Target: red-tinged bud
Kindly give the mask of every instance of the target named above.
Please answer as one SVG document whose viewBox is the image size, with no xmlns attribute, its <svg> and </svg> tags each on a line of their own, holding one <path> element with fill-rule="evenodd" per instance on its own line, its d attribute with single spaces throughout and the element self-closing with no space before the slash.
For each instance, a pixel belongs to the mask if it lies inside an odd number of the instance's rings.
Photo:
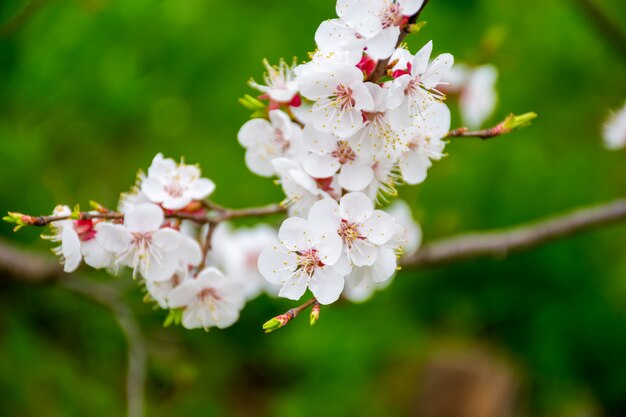
<svg viewBox="0 0 626 417">
<path fill-rule="evenodd" d="M 318 321 L 320 314 L 320 306 L 319 302 L 315 302 L 314 306 L 312 308 L 310 315 L 310 325 L 312 326 Z"/>
<path fill-rule="evenodd" d="M 269 333 L 280 328 L 285 326 L 289 322 L 293 316 L 287 314 L 283 314 L 275 317 L 263 324 L 263 329 L 265 333 Z"/>
<path fill-rule="evenodd" d="M 78 235 L 79 239 L 82 241 L 88 241 L 94 238 L 96 234 L 94 227 L 93 221 L 90 219 L 82 219 L 74 221 L 74 229 Z"/>
<path fill-rule="evenodd" d="M 376 61 L 367 55 L 364 54 L 359 62 L 356 66 L 367 76 L 370 76 L 373 72 L 376 66 Z"/>
<path fill-rule="evenodd" d="M 296 94 L 289 103 L 289 106 L 294 107 L 300 107 L 302 103 L 302 100 L 300 94 Z"/>
</svg>

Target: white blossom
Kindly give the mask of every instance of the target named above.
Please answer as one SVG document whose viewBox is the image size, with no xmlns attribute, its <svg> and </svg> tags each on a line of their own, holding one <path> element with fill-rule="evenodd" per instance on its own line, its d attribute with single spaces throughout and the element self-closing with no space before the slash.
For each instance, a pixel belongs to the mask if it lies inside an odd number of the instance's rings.
<svg viewBox="0 0 626 417">
<path fill-rule="evenodd" d="M 51 223 L 52 236 L 41 236 L 53 242 L 59 242 L 61 245 L 53 249 L 53 252 L 60 257 L 64 267 L 64 272 L 72 272 L 76 270 L 83 259 L 87 265 L 97 269 L 110 267 L 111 266 L 113 254 L 103 248 L 95 239 L 96 233 L 93 220 L 78 220 L 68 219 Z M 69 216 L 72 210 L 67 206 L 59 205 L 53 211 L 53 216 Z"/>
<path fill-rule="evenodd" d="M 349 136 L 358 130 L 363 124 L 362 110 L 371 110 L 373 106 L 373 100 L 363 81 L 363 73 L 353 65 L 347 64 L 334 64 L 323 68 L 322 70 L 309 73 L 297 79 L 302 96 L 314 102 L 310 111 L 311 122 L 319 130 L 325 132 L 332 132 L 342 138 Z"/>
<path fill-rule="evenodd" d="M 497 69 L 492 65 L 483 65 L 478 67 L 472 68 L 464 64 L 459 64 L 454 66 L 445 79 L 450 84 L 445 90 L 459 94 L 459 106 L 461 115 L 464 125 L 473 128 L 478 128 L 482 126 L 485 121 L 494 112 L 497 102 L 497 93 L 495 87 L 498 76 Z"/>
<path fill-rule="evenodd" d="M 150 203 L 144 203 L 133 208 L 124 216 L 124 224 L 100 223 L 96 226 L 96 238 L 102 247 L 116 255 L 116 262 L 133 268 L 135 276 L 139 272 L 145 280 L 164 281 L 170 278 L 180 265 L 181 261 L 186 259 L 193 263 L 199 262 L 197 242 L 181 235 L 178 231 L 171 228 L 161 228 L 164 218 L 162 208 Z"/>
<path fill-rule="evenodd" d="M 245 303 L 243 295 L 237 282 L 229 277 L 225 276 L 217 269 L 212 266 L 203 270 L 194 278 L 190 278 L 185 280 L 168 294 L 168 303 L 170 308 L 184 308 L 182 319 L 183 326 L 189 329 L 202 328 L 207 329 L 211 327 L 225 328 L 230 326 L 238 320 L 240 312 L 243 308 Z"/>
<path fill-rule="evenodd" d="M 321 198 L 325 198 L 340 191 L 333 183 L 333 178 L 325 179 L 321 182 L 323 187 L 312 177 L 303 170 L 300 165 L 289 159 L 285 158 L 277 158 L 271 162 L 279 178 L 279 181 L 286 196 L 283 203 L 288 209 L 290 216 L 306 216 L 311 206 Z"/>
<path fill-rule="evenodd" d="M 426 177 L 428 168 L 432 165 L 431 160 L 439 160 L 444 156 L 443 151 L 446 144 L 442 139 L 450 129 L 450 112 L 448 108 L 445 104 L 437 102 L 433 104 L 424 111 L 424 119 L 419 123 L 406 128 L 402 133 L 403 146 L 403 150 L 399 160 L 399 165 L 403 180 L 409 184 L 417 184 L 423 182 Z"/>
<path fill-rule="evenodd" d="M 160 204 L 165 208 L 171 210 L 179 210 L 184 208 L 191 202 L 195 200 L 201 200 L 209 196 L 215 190 L 215 185 L 211 180 L 201 177 L 200 169 L 194 165 L 187 165 L 183 163 L 178 164 L 171 158 L 164 159 L 162 154 L 160 153 L 155 156 L 149 169 L 147 177 L 141 182 L 141 190 L 150 201 L 154 203 Z"/>
<path fill-rule="evenodd" d="M 370 163 L 354 151 L 347 140 L 341 139 L 333 134 L 318 131 L 311 125 L 306 125 L 303 132 L 303 143 L 310 153 L 303 159 L 302 165 L 305 172 L 315 178 L 326 178 L 334 176 L 339 171 L 337 181 L 342 188 L 352 191 L 360 191 L 369 185 L 374 176 Z"/>
<path fill-rule="evenodd" d="M 344 278 L 333 266 L 341 256 L 342 244 L 341 238 L 335 233 L 323 233 L 313 229 L 305 219 L 297 217 L 291 217 L 284 221 L 279 230 L 279 237 L 280 243 L 266 248 L 261 252 L 258 262 L 259 271 L 269 282 L 282 285 L 279 296 L 294 300 L 300 299 L 308 287 L 321 304 L 330 304 L 338 299 L 344 287 Z"/>
<path fill-rule="evenodd" d="M 423 118 L 422 112 L 429 106 L 443 97 L 437 88 L 452 66 L 454 61 L 453 55 L 447 53 L 441 54 L 429 64 L 429 60 L 432 50 L 432 42 L 428 42 L 422 49 L 415 54 L 412 61 L 407 63 L 406 68 L 394 66 L 394 73 L 396 77 L 389 87 L 390 106 L 394 109 L 390 111 L 390 119 L 396 129 L 401 129 L 416 122 L 419 118 Z"/>
<path fill-rule="evenodd" d="M 609 117 L 604 126 L 603 132 L 605 145 L 608 149 L 614 150 L 626 147 L 626 102 L 623 107 Z"/>
<path fill-rule="evenodd" d="M 253 80 L 249 80 L 249 85 L 258 90 L 268 95 L 271 100 L 278 103 L 290 103 L 298 95 L 298 90 L 294 75 L 295 59 L 293 65 L 289 66 L 282 58 L 277 66 L 270 65 L 268 61 L 264 59 L 263 63 L 267 71 L 264 75 L 264 79 L 265 85 L 258 84 Z"/>
<path fill-rule="evenodd" d="M 379 247 L 386 244 L 393 236 L 395 232 L 395 222 L 389 214 L 379 210 L 375 210 L 372 201 L 362 193 L 354 192 L 344 195 L 338 203 L 331 199 L 325 199 L 315 203 L 309 212 L 308 218 L 310 227 L 316 231 L 339 236 L 343 244 L 342 254 L 349 266 L 370 266 L 377 262 Z"/>
<path fill-rule="evenodd" d="M 408 18 L 418 12 L 424 0 L 338 0 L 336 10 L 338 15 L 349 24 L 354 26 L 357 33 L 364 38 L 368 54 L 376 60 L 390 57 L 395 49 L 401 30 L 401 26 L 407 23 Z"/>
<path fill-rule="evenodd" d="M 238 133 L 239 143 L 246 148 L 245 160 L 246 164 L 251 171 L 262 176 L 270 176 L 274 174 L 274 170 L 271 164 L 272 160 L 279 157 L 299 158 L 305 153 L 301 140 L 302 130 L 299 125 L 291 121 L 288 115 L 279 110 L 273 110 L 269 112 L 269 120 L 258 118 L 250 120 L 243 125 Z"/>
</svg>

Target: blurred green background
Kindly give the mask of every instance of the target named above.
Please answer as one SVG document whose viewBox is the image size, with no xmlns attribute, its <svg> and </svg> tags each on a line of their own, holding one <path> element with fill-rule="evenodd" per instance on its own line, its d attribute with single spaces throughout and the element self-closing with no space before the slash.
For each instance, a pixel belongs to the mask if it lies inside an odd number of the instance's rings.
<svg viewBox="0 0 626 417">
<path fill-rule="evenodd" d="M 259 324 L 293 305 L 263 297 L 247 305 L 238 324 L 228 330 L 207 332 L 161 327 L 165 314 L 143 303 L 139 288 L 126 297 L 139 318 L 148 342 L 149 359 L 146 403 L 148 416 L 371 416 L 420 415 L 424 402 L 432 400 L 424 388 L 433 358 L 468 357 L 463 366 L 474 366 L 473 352 L 503 368 L 513 381 L 515 416 L 626 416 L 626 225 L 618 225 L 499 260 L 472 261 L 425 271 L 402 271 L 390 288 L 362 305 L 339 303 L 323 310 L 320 322 L 311 329 L 304 317 L 272 335 L 262 335 Z M 313 35 L 321 20 L 334 17 L 334 0 L 217 1 L 213 0 L 0 0 L 0 209 L 46 214 L 58 203 L 87 205 L 90 198 L 114 207 L 120 191 L 129 189 L 138 168 L 146 169 L 156 152 L 200 164 L 204 173 L 218 184 L 215 201 L 235 208 L 280 201 L 281 191 L 269 180 L 254 176 L 245 167 L 236 134 L 249 115 L 236 99 L 251 90 L 245 85 L 250 76 L 260 79 L 263 59 L 302 58 L 314 48 Z M 626 99 L 626 57 L 597 30 L 576 0 L 432 0 L 421 17 L 429 24 L 408 40 L 413 51 L 433 38 L 435 53 L 450 51 L 458 61 L 495 64 L 499 70 L 499 108 L 491 123 L 511 112 L 537 111 L 539 117 L 532 127 L 492 141 L 458 140 L 448 146 L 449 157 L 434 165 L 424 185 L 401 190 L 423 226 L 426 241 L 469 230 L 505 227 L 580 205 L 613 199 L 626 194 L 626 152 L 605 152 L 600 139 L 601 122 Z M 28 285 L 0 280 L 0 416 L 122 416 L 125 412 L 126 345 L 113 318 L 103 307 L 54 285 Z M 39 230 L 26 230 L 14 235 L 7 224 L 0 227 L 1 235 L 46 254 L 48 244 L 38 239 Z M 625 31 L 626 4 L 621 0 L 594 0 Z M 128 274 L 118 279 L 95 274 L 97 280 L 129 280 Z"/>
</svg>

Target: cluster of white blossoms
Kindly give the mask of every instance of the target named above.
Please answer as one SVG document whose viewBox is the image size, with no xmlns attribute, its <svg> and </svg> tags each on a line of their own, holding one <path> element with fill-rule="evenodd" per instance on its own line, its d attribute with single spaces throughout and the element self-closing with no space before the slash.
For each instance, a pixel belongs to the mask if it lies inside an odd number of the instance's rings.
<svg viewBox="0 0 626 417">
<path fill-rule="evenodd" d="M 306 63 L 288 65 L 282 61 L 275 67 L 267 65 L 263 85 L 252 80 L 249 84 L 263 94 L 258 98 L 268 103 L 249 106 L 257 116 L 243 125 L 238 134 L 239 143 L 246 149 L 245 158 L 248 168 L 258 175 L 277 178 L 286 196 L 283 202 L 291 216 L 283 222 L 278 233 L 278 242 L 265 248 L 259 258 L 258 267 L 265 279 L 279 287 L 278 296 L 298 300 L 309 290 L 320 304 L 331 304 L 342 295 L 353 300 L 367 299 L 375 289 L 388 283 L 398 268 L 398 255 L 409 249 L 418 229 L 414 222 L 400 221 L 388 211 L 376 209 L 377 204 L 387 202 L 397 195 L 396 186 L 400 184 L 418 184 L 424 181 L 433 162 L 444 157 L 445 138 L 450 129 L 450 115 L 442 90 L 453 66 L 453 56 L 446 52 L 431 59 L 433 44 L 429 41 L 415 54 L 398 45 L 422 6 L 422 0 L 339 0 L 336 9 L 338 18 L 322 22 L 314 36 L 318 47 Z"/>
<path fill-rule="evenodd" d="M 214 182 L 202 177 L 199 167 L 176 162 L 157 154 L 146 174 L 139 174 L 137 185 L 129 192 L 121 196 L 118 213 L 101 208 L 86 215 L 75 214 L 68 206 L 57 206 L 51 216 L 63 219 L 51 223 L 52 235 L 44 237 L 60 244 L 53 251 L 60 256 L 66 272 L 74 272 L 83 258 L 87 265 L 97 269 L 105 268 L 116 274 L 124 267 L 132 268 L 134 278 L 144 285 L 149 298 L 162 308 L 172 310 L 186 328 L 228 327 L 235 322 L 246 301 L 259 294 L 265 288 L 274 293 L 269 284 L 265 284 L 256 267 L 258 255 L 264 246 L 274 243 L 275 235 L 272 228 L 261 225 L 251 229 L 233 231 L 228 224 L 222 222 L 213 233 L 218 243 L 216 250 L 203 260 L 202 246 L 208 237 L 208 228 L 201 223 L 192 220 L 196 216 L 202 219 L 206 211 L 202 203 L 215 189 Z"/>
<path fill-rule="evenodd" d="M 177 322 L 188 328 L 230 327 L 237 319 L 245 303 L 261 293 L 297 300 L 310 290 L 314 314 L 319 314 L 319 304 L 331 304 L 341 297 L 358 302 L 368 299 L 375 290 L 387 286 L 397 271 L 400 256 L 415 253 L 421 242 L 421 229 L 413 219 L 408 205 L 399 200 L 384 208 L 397 194 L 397 185 L 423 183 L 432 164 L 444 156 L 445 139 L 450 129 L 450 111 L 444 102 L 454 58 L 446 52 L 431 59 L 433 44 L 427 41 L 414 55 L 401 42 L 405 35 L 420 26 L 415 21 L 423 5 L 423 0 L 338 0 L 336 18 L 321 23 L 314 37 L 318 47 L 307 62 L 270 66 L 267 62 L 264 83 L 249 82 L 261 94 L 258 99 L 248 96 L 241 101 L 254 111 L 253 118 L 241 127 L 237 139 L 245 149 L 245 164 L 257 175 L 276 178 L 285 194 L 284 202 L 270 210 L 225 209 L 208 200 L 216 185 L 201 175 L 200 168 L 157 155 L 146 173 L 140 172 L 135 186 L 121 197 L 116 212 L 95 204 L 91 213 L 59 205 L 51 215 L 37 218 L 14 212 L 4 219 L 21 225 L 51 225 L 52 235 L 45 237 L 59 244 L 53 251 L 61 257 L 66 272 L 74 271 L 83 260 L 87 265 L 117 273 L 125 267 L 133 270 L 133 277 L 146 288 L 147 299 L 170 312 L 166 323 Z M 236 228 L 228 222 L 231 218 L 275 213 L 286 210 L 289 216 L 278 229 L 262 224 L 252 228 Z M 495 73 L 484 71 L 466 77 L 464 88 L 474 95 L 495 83 Z M 473 120 L 486 117 L 496 99 L 492 94 L 476 107 Z"/>
</svg>

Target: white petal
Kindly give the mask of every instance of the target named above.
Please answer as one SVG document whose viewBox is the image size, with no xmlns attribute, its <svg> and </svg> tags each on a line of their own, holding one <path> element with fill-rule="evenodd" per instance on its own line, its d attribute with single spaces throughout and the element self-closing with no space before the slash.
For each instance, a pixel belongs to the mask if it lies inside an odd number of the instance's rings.
<svg viewBox="0 0 626 417">
<path fill-rule="evenodd" d="M 299 271 L 292 274 L 291 277 L 286 280 L 283 285 L 279 292 L 279 296 L 282 297 L 294 300 L 299 300 L 305 292 L 307 287 L 308 281 L 308 276 L 300 271 Z"/>
<path fill-rule="evenodd" d="M 174 274 L 179 265 L 179 260 L 175 253 L 171 252 L 162 252 L 160 257 L 158 259 L 154 256 L 150 256 L 148 261 L 140 264 L 141 268 L 140 271 L 144 279 L 154 281 L 165 281 L 171 278 Z"/>
<path fill-rule="evenodd" d="M 339 174 L 338 180 L 341 187 L 349 191 L 361 191 L 367 187 L 374 179 L 374 173 L 371 167 L 367 164 L 355 161 L 343 165 Z"/>
<path fill-rule="evenodd" d="M 337 146 L 338 137 L 330 133 L 320 131 L 314 128 L 311 124 L 306 124 L 302 133 L 302 139 L 307 149 L 312 152 L 318 154 L 330 154 Z"/>
<path fill-rule="evenodd" d="M 406 16 L 410 16 L 415 14 L 419 10 L 423 3 L 423 0 L 399 0 L 402 15 Z"/>
<path fill-rule="evenodd" d="M 292 251 L 301 250 L 311 248 L 313 242 L 313 238 L 311 235 L 308 223 L 305 219 L 298 217 L 291 217 L 282 222 L 278 236 L 281 243 L 287 248 Z"/>
<path fill-rule="evenodd" d="M 368 266 L 373 264 L 376 260 L 378 252 L 378 248 L 370 243 L 359 240 L 357 240 L 349 250 L 350 254 L 350 259 L 355 266 Z"/>
<path fill-rule="evenodd" d="M 188 205 L 192 201 L 192 197 L 187 193 L 186 193 L 179 197 L 169 197 L 165 200 L 164 200 L 162 204 L 163 208 L 170 210 L 178 210 L 182 209 Z"/>
<path fill-rule="evenodd" d="M 355 223 L 359 224 L 362 223 L 372 215 L 374 208 L 374 204 L 365 194 L 358 192 L 353 192 L 343 196 L 340 201 L 340 214 L 343 219 L 347 220 L 351 223 Z"/>
<path fill-rule="evenodd" d="M 374 110 L 374 100 L 367 85 L 360 80 L 357 82 L 353 83 L 349 86 L 352 90 L 352 97 L 355 102 L 355 108 L 359 110 L 372 111 Z"/>
<path fill-rule="evenodd" d="M 180 232 L 170 228 L 164 228 L 160 229 L 153 233 L 152 238 L 152 243 L 156 246 L 168 252 L 173 251 L 179 248 L 181 240 L 181 236 Z"/>
<path fill-rule="evenodd" d="M 378 16 L 381 9 L 385 7 L 384 2 L 373 2 L 373 4 L 357 0 L 338 0 L 336 7 L 337 15 L 355 26 L 357 30 L 361 35 L 369 38 L 382 30 L 382 22 Z"/>
<path fill-rule="evenodd" d="M 425 155 L 415 151 L 410 151 L 400 160 L 400 167 L 403 179 L 408 184 L 414 185 L 422 183 L 426 179 L 428 169 L 432 164 L 431 160 Z"/>
<path fill-rule="evenodd" d="M 320 304 L 330 304 L 336 301 L 340 296 L 344 286 L 344 279 L 333 267 L 324 267 L 326 268 L 317 269 L 314 273 L 310 280 L 309 288 Z"/>
<path fill-rule="evenodd" d="M 259 256 L 258 261 L 258 265 L 259 271 L 264 278 L 270 283 L 277 284 L 285 282 L 288 278 L 292 276 L 297 267 L 295 254 L 283 250 L 277 245 L 266 247 Z"/>
<path fill-rule="evenodd" d="M 392 216 L 387 213 L 380 210 L 375 210 L 372 216 L 367 219 L 363 224 L 361 230 L 368 239 L 370 241 L 378 245 L 382 245 L 388 242 L 393 236 L 395 232 L 395 222 Z"/>
<path fill-rule="evenodd" d="M 416 53 L 413 60 L 411 71 L 411 75 L 416 76 L 424 73 L 428 67 L 428 65 L 433 46 L 432 41 L 430 41 Z"/>
<path fill-rule="evenodd" d="M 303 169 L 310 175 L 315 178 L 325 178 L 333 176 L 337 171 L 341 165 L 337 159 L 330 155 L 320 155 L 312 153 L 306 156 L 302 162 Z"/>
<path fill-rule="evenodd" d="M 328 198 L 326 198 L 315 203 L 309 211 L 308 216 L 309 225 L 312 230 L 319 231 L 323 231 L 336 232 L 339 228 L 341 220 L 339 216 L 339 206 L 335 200 Z"/>
<path fill-rule="evenodd" d="M 272 176 L 274 174 L 274 170 L 266 152 L 259 152 L 259 149 L 253 148 L 249 148 L 245 154 L 245 162 L 247 167 L 254 173 L 261 176 L 268 177 Z"/>
<path fill-rule="evenodd" d="M 161 225 L 163 223 L 164 217 L 162 209 L 157 205 L 148 203 L 144 203 L 136 206 L 129 211 L 125 216 L 124 224 L 132 234 L 134 232 L 141 233 L 156 231 Z"/>
<path fill-rule="evenodd" d="M 374 268 L 371 272 L 371 275 L 374 282 L 384 282 L 393 276 L 397 269 L 397 258 L 393 249 L 386 247 L 381 247 L 378 254 L 377 261 L 374 266 Z"/>
<path fill-rule="evenodd" d="M 400 28 L 397 26 L 390 26 L 377 33 L 376 35 L 367 41 L 367 54 L 371 56 L 375 60 L 379 60 L 389 58 L 393 53 L 396 48 L 396 44 L 400 33 Z"/>
<path fill-rule="evenodd" d="M 443 77 L 445 77 L 452 67 L 454 62 L 454 59 L 452 55 L 448 53 L 445 53 L 440 55 L 431 63 L 426 71 L 421 78 L 421 82 L 426 89 L 432 89 L 437 87 Z"/>
<path fill-rule="evenodd" d="M 85 263 L 90 266 L 97 269 L 104 268 L 110 266 L 113 258 L 112 253 L 106 250 L 98 243 L 96 239 L 91 239 L 81 243 L 81 252 L 84 258 Z"/>
<path fill-rule="evenodd" d="M 142 181 L 141 186 L 141 190 L 150 201 L 157 203 L 161 202 L 168 198 L 169 198 L 169 194 L 165 191 L 163 184 L 154 178 L 148 177 Z"/>
<path fill-rule="evenodd" d="M 271 124 L 266 119 L 256 118 L 246 122 L 240 129 L 237 136 L 240 144 L 245 147 L 258 146 L 259 143 L 267 142 L 273 140 L 274 136 L 274 130 Z"/>
<path fill-rule="evenodd" d="M 180 244 L 177 250 L 179 259 L 187 265 L 196 266 L 200 264 L 202 256 L 202 251 L 198 242 L 190 237 L 182 234 L 180 234 L 181 236 Z"/>
<path fill-rule="evenodd" d="M 187 279 L 181 284 L 175 288 L 169 293 L 168 298 L 168 303 L 171 308 L 178 308 L 185 307 L 191 304 L 195 300 L 198 293 L 202 286 L 198 284 L 197 280 L 191 279 Z"/>
<path fill-rule="evenodd" d="M 215 183 L 207 178 L 200 178 L 193 182 L 190 190 L 192 198 L 195 200 L 201 200 L 209 196 L 215 189 Z"/>
<path fill-rule="evenodd" d="M 114 253 L 119 253 L 127 249 L 131 244 L 133 238 L 126 227 L 122 225 L 103 222 L 97 224 L 95 227 L 96 233 L 95 238 L 102 247 L 107 250 Z"/>
<path fill-rule="evenodd" d="M 339 259 L 341 257 L 343 244 L 342 240 L 336 232 L 330 231 L 320 231 L 321 233 L 318 238 L 319 243 L 316 247 L 320 261 L 326 265 L 334 265 Z"/>
<path fill-rule="evenodd" d="M 82 258 L 80 250 L 80 240 L 77 234 L 72 227 L 65 227 L 62 232 L 61 236 L 62 248 L 62 252 L 64 259 L 64 272 L 72 272 L 77 269 Z"/>
</svg>

